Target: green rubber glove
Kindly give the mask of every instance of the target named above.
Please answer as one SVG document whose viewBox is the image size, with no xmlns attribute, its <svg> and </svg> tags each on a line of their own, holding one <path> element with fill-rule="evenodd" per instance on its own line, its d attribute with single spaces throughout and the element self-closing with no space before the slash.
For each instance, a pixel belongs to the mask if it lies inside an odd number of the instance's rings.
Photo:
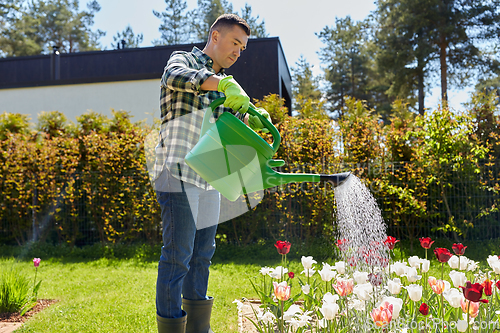
<svg viewBox="0 0 500 333">
<path fill-rule="evenodd" d="M 232 76 L 228 76 L 219 81 L 218 86 L 218 91 L 223 93 L 226 95 L 226 99 L 223 105 L 241 113 L 246 113 L 249 107 L 250 99 L 245 92 L 238 83 L 234 80 Z"/>
<path fill-rule="evenodd" d="M 248 123 L 250 128 L 255 131 L 262 130 L 263 133 L 267 133 L 270 131 L 266 128 L 265 128 L 258 116 L 249 115 Z M 272 123 L 269 113 L 264 109 L 262 108 L 255 108 L 256 111 L 264 117 L 270 122 Z"/>
</svg>

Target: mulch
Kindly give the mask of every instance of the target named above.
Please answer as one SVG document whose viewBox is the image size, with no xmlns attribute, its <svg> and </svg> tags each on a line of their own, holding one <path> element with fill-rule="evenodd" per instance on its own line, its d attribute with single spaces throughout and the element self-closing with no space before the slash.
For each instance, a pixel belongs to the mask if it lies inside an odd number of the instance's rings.
<svg viewBox="0 0 500 333">
<path fill-rule="evenodd" d="M 23 323 L 29 319 L 29 318 L 55 303 L 59 300 L 43 299 L 39 299 L 33 309 L 32 309 L 22 316 L 18 312 L 14 313 L 0 313 L 0 322 L 19 323 Z"/>
</svg>

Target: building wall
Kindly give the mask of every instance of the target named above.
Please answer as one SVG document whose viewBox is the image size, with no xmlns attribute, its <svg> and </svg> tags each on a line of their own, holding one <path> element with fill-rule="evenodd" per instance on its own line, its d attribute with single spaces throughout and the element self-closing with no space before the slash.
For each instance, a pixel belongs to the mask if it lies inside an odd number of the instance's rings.
<svg viewBox="0 0 500 333">
<path fill-rule="evenodd" d="M 159 117 L 159 109 L 160 79 L 150 79 L 148 80 L 138 80 L 80 84 L 46 86 L 8 89 L 0 89 L 0 113 L 4 112 L 26 114 L 30 115 L 32 122 L 36 122 L 38 115 L 41 111 L 60 111 L 71 121 L 76 122 L 76 117 L 90 110 L 112 117 L 111 109 L 130 111 L 132 122 L 146 120 L 148 124 L 153 124 L 153 117 Z"/>
</svg>

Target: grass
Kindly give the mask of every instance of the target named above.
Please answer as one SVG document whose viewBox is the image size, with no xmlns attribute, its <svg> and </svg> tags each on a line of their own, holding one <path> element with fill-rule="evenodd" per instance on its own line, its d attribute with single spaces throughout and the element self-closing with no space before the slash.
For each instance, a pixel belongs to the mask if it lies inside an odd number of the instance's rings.
<svg viewBox="0 0 500 333">
<path fill-rule="evenodd" d="M 0 271 L 4 271 L 13 267 L 19 269 L 32 279 L 34 274 L 32 257 L 42 257 L 37 279 L 43 280 L 39 293 L 39 298 L 60 300 L 25 323 L 18 332 L 156 332 L 155 289 L 159 248 L 146 246 L 122 246 L 108 247 L 94 246 L 81 249 L 42 245 L 36 245 L 28 249 L 0 247 Z M 233 299 L 250 298 L 257 297 L 248 279 L 259 275 L 258 271 L 263 266 L 276 266 L 281 264 L 281 257 L 277 254 L 272 241 L 243 248 L 226 245 L 219 246 L 212 264 L 209 283 L 209 294 L 216 299 L 211 323 L 214 331 L 232 333 L 237 331 L 237 311 Z M 289 269 L 299 277 L 302 270 L 300 259 L 301 255 L 312 255 L 319 262 L 316 266 L 320 269 L 323 261 L 332 264 L 334 261 L 330 245 L 321 242 L 311 247 L 301 244 L 293 244 L 289 257 Z M 481 261 L 481 266 L 486 266 L 486 254 L 484 248 L 491 250 L 488 254 L 498 254 L 498 240 L 484 243 L 475 250 L 475 245 L 471 245 L 472 251 L 466 256 Z M 440 279 L 441 267 L 434 258 L 433 252 L 429 252 L 429 257 L 432 261 L 430 274 Z M 406 258 L 410 255 L 407 244 L 403 243 L 397 248 L 395 259 Z M 414 244 L 414 254 L 424 258 L 424 252 Z M 451 269 L 445 264 L 445 277 Z M 448 246 L 437 242 L 438 246 Z"/>
</svg>

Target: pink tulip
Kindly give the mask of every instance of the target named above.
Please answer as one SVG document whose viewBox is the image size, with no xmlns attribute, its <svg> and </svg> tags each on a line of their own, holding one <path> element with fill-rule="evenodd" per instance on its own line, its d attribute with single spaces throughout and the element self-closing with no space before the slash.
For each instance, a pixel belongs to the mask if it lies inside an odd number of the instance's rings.
<svg viewBox="0 0 500 333">
<path fill-rule="evenodd" d="M 433 277 L 430 277 L 428 281 L 433 291 L 437 294 L 442 294 L 445 288 L 445 285 L 443 280 L 438 280 Z"/>
<path fill-rule="evenodd" d="M 41 261 L 41 259 L 39 258 L 35 258 L 33 259 L 34 267 L 38 268 L 36 267 L 39 267 L 39 265 Z"/>
<path fill-rule="evenodd" d="M 332 286 L 335 289 L 339 296 L 346 296 L 352 293 L 353 289 L 354 281 L 353 279 L 343 279 L 339 278 L 336 282 L 336 284 Z"/>
<path fill-rule="evenodd" d="M 383 302 L 378 308 L 374 308 L 370 313 L 371 316 L 376 325 L 379 327 L 387 326 L 392 319 L 393 305 L 388 302 Z"/>
<path fill-rule="evenodd" d="M 282 283 L 273 282 L 274 289 L 274 293 L 277 299 L 281 301 L 285 301 L 289 299 L 290 297 L 291 287 L 287 285 L 287 281 L 280 282 Z"/>
<path fill-rule="evenodd" d="M 462 299 L 461 302 L 461 307 L 464 313 L 467 313 L 467 309 L 469 312 L 469 314 L 471 318 L 474 318 L 478 316 L 479 310 L 479 302 L 474 302 L 467 300 Z"/>
</svg>

